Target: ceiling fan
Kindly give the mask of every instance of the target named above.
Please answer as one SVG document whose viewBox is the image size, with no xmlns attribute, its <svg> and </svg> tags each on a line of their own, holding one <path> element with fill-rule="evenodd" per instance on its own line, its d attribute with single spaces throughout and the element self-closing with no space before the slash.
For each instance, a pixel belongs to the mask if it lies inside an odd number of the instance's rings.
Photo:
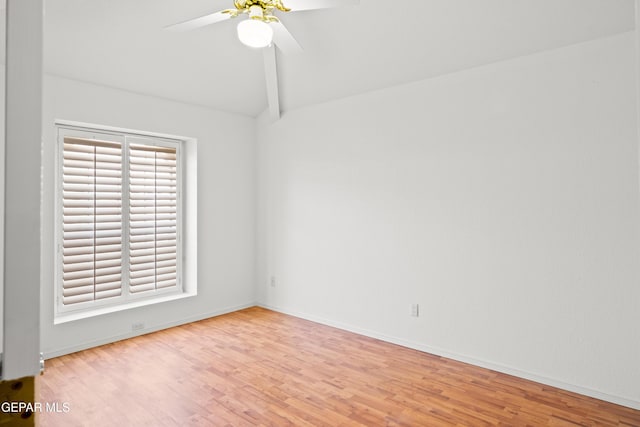
<svg viewBox="0 0 640 427">
<path fill-rule="evenodd" d="M 291 34 L 274 14 L 276 10 L 284 13 L 308 10 L 338 7 L 358 4 L 360 0 L 233 0 L 235 8 L 223 10 L 179 23 L 164 28 L 173 31 L 185 31 L 228 20 L 243 15 L 247 15 L 248 19 L 241 20 L 237 27 L 238 36 L 241 42 L 249 47 L 260 48 L 270 46 L 273 42 L 284 54 L 292 54 L 301 52 L 302 48 Z"/>
<path fill-rule="evenodd" d="M 249 18 L 241 20 L 237 27 L 238 36 L 241 42 L 248 46 L 255 48 L 262 48 L 264 59 L 264 67 L 269 115 L 273 121 L 279 120 L 281 114 L 279 97 L 276 53 L 274 45 L 286 54 L 300 53 L 303 49 L 274 13 L 276 11 L 285 13 L 308 10 L 329 8 L 359 4 L 359 0 L 233 0 L 235 8 L 223 10 L 179 23 L 164 28 L 173 31 L 186 31 L 245 15 Z"/>
</svg>

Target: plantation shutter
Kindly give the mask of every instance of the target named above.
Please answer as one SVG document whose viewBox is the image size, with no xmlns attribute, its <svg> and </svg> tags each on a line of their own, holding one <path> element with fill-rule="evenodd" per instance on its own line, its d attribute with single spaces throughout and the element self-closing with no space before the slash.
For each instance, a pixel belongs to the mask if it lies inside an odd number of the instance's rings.
<svg viewBox="0 0 640 427">
<path fill-rule="evenodd" d="M 62 303 L 65 305 L 98 300 L 121 295 L 122 273 L 122 145 L 116 142 L 77 138 L 64 137 L 62 182 L 63 188 L 63 216 L 62 262 L 63 276 Z"/>
<path fill-rule="evenodd" d="M 129 165 L 129 290 L 133 293 L 175 287 L 177 282 L 177 148 L 130 142 L 128 151 Z"/>
</svg>

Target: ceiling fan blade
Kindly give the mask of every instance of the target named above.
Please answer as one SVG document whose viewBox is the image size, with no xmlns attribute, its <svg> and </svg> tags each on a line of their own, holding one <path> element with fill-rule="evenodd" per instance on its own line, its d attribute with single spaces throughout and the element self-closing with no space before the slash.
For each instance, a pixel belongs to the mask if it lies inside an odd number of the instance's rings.
<svg viewBox="0 0 640 427">
<path fill-rule="evenodd" d="M 340 7 L 345 6 L 353 5 L 357 5 L 361 2 L 358 0 L 283 0 L 283 4 L 293 12 L 298 11 L 317 9 Z"/>
<path fill-rule="evenodd" d="M 277 121 L 280 117 L 279 93 L 278 88 L 277 59 L 276 57 L 275 46 L 271 45 L 263 49 L 265 70 L 266 85 L 268 108 L 270 116 L 273 122 Z"/>
<path fill-rule="evenodd" d="M 273 41 L 278 48 L 285 54 L 300 54 L 303 50 L 302 48 L 296 40 L 281 22 L 273 22 L 269 24 L 272 26 L 274 33 L 273 37 Z"/>
<path fill-rule="evenodd" d="M 194 29 L 226 20 L 230 19 L 233 16 L 229 13 L 224 13 L 224 11 L 221 11 L 206 15 L 200 17 L 165 27 L 165 30 L 176 31 L 185 31 Z"/>
</svg>

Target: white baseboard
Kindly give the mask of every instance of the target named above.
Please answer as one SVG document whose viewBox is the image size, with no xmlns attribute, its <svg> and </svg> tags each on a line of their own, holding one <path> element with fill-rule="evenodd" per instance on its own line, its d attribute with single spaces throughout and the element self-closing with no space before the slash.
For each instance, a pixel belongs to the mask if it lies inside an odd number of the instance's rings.
<svg viewBox="0 0 640 427">
<path fill-rule="evenodd" d="M 44 352 L 44 358 L 49 359 L 103 345 L 130 338 L 189 323 L 237 311 L 258 305 L 253 302 L 247 304 L 219 309 L 211 312 L 202 313 L 177 320 L 157 325 L 147 328 L 85 342 L 75 345 Z"/>
<path fill-rule="evenodd" d="M 630 408 L 640 410 L 640 402 L 626 398 L 608 394 L 595 390 L 538 375 L 515 368 L 459 354 L 442 349 L 383 334 L 355 326 L 292 310 L 284 309 L 266 304 L 258 303 L 258 306 L 278 312 L 362 335 L 450 359 L 499 372 L 583 395 Z"/>
</svg>

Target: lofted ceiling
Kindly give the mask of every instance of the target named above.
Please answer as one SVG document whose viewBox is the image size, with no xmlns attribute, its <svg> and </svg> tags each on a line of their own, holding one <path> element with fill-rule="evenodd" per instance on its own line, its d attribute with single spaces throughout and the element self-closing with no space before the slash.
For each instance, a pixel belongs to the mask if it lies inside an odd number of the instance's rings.
<svg viewBox="0 0 640 427">
<path fill-rule="evenodd" d="M 291 109 L 444 74 L 493 62 L 634 30 L 634 0 L 428 0 L 406 1 L 360 0 L 360 6 L 277 14 L 305 50 L 301 55 L 285 56 L 276 50 L 281 110 L 285 113 Z M 268 107 L 262 52 L 245 47 L 236 39 L 236 19 L 187 32 L 178 33 L 162 30 L 165 26 L 234 6 L 231 0 L 45 0 L 45 71 L 51 74 L 255 117 Z"/>
</svg>

